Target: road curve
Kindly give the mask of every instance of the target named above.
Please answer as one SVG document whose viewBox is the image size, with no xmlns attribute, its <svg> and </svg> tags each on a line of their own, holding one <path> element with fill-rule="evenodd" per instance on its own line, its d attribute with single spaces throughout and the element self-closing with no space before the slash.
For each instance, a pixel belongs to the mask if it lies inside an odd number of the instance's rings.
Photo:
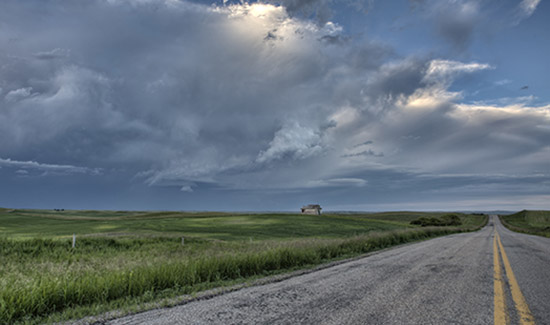
<svg viewBox="0 0 550 325">
<path fill-rule="evenodd" d="M 492 216 L 488 225 L 481 230 L 473 233 L 456 234 L 400 247 L 364 258 L 271 284 L 247 288 L 205 300 L 165 309 L 154 310 L 109 321 L 107 324 L 392 324 L 499 324 L 499 319 L 510 324 L 519 324 L 521 318 L 524 324 L 550 324 L 550 239 L 515 233 L 504 228 L 496 217 Z M 514 280 L 522 295 L 529 314 L 524 314 L 518 309 L 517 292 L 512 289 Z M 510 272 L 514 274 L 512 282 Z"/>
</svg>

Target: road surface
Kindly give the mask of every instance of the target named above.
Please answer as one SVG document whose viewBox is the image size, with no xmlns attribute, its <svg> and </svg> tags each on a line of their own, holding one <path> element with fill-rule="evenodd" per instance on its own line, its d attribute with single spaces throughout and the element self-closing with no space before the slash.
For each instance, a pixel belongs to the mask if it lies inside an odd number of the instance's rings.
<svg viewBox="0 0 550 325">
<path fill-rule="evenodd" d="M 515 233 L 504 228 L 496 216 L 491 216 L 488 225 L 481 230 L 473 233 L 457 234 L 399 247 L 364 258 L 275 283 L 247 288 L 212 298 L 166 309 L 154 310 L 110 321 L 107 324 L 536 324 L 550 324 L 550 239 Z"/>
</svg>

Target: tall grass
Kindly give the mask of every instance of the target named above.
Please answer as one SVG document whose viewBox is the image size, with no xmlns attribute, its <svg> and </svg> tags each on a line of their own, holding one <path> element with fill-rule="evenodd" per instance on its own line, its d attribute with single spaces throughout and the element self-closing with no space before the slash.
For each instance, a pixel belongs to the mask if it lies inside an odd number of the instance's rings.
<svg viewBox="0 0 550 325">
<path fill-rule="evenodd" d="M 348 239 L 314 239 L 280 242 L 276 245 L 264 245 L 259 248 L 244 250 L 240 249 L 221 254 L 197 254 L 190 258 L 180 259 L 168 259 L 163 263 L 158 263 L 139 265 L 101 272 L 91 270 L 36 274 L 11 284 L 0 282 L 0 323 L 9 323 L 43 316 L 73 307 L 107 302 L 126 297 L 136 297 L 170 288 L 181 288 L 180 292 L 187 293 L 194 292 L 202 284 L 266 274 L 276 271 L 316 264 L 333 259 L 351 256 L 404 243 L 467 230 L 459 228 L 422 228 L 356 236 Z M 1 256 L 14 260 L 32 257 L 48 260 L 56 256 L 61 260 L 71 257 L 84 258 L 85 254 L 72 252 L 66 249 L 68 242 L 45 239 L 20 241 L 0 239 Z M 138 240 L 89 239 L 90 249 L 104 249 L 105 255 L 109 256 L 109 247 L 130 251 L 142 242 Z M 188 246 L 190 250 L 197 250 L 197 244 Z M 170 242 L 175 239 L 149 239 Z M 82 243 L 82 250 L 86 249 L 87 245 Z"/>
</svg>

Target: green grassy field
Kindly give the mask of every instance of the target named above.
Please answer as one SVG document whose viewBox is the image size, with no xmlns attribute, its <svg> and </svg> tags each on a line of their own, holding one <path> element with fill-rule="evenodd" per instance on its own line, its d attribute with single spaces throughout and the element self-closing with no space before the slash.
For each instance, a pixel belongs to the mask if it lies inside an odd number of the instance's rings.
<svg viewBox="0 0 550 325">
<path fill-rule="evenodd" d="M 398 244 L 475 228 L 487 221 L 483 216 L 461 215 L 462 228 L 442 227 L 419 228 L 409 225 L 410 221 L 427 214 L 410 212 L 328 215 L 317 216 L 294 214 L 252 214 L 106 211 L 64 211 L 0 209 L 0 323 L 23 322 L 31 323 L 57 321 L 97 314 L 113 309 L 139 309 L 140 304 L 258 277 L 311 266 L 336 259 L 349 257 Z M 71 249 L 72 233 L 77 235 L 76 247 Z M 429 216 L 439 216 L 444 213 L 430 213 Z M 181 244 L 181 236 L 185 237 L 185 245 Z"/>
<path fill-rule="evenodd" d="M 517 213 L 509 215 L 500 216 L 501 220 L 505 226 L 512 230 L 520 232 L 543 236 L 550 237 L 550 211 L 532 211 L 524 210 Z"/>
<path fill-rule="evenodd" d="M 391 219 L 385 220 L 367 219 L 341 215 L 325 215 L 321 218 L 312 215 L 280 214 L 241 214 L 205 213 L 161 212 L 142 212 L 106 211 L 102 213 L 98 211 L 65 211 L 59 212 L 43 210 L 4 210 L 0 230 L 4 236 L 21 238 L 52 237 L 70 236 L 74 233 L 78 235 L 141 235 L 184 236 L 231 241 L 247 239 L 262 239 L 317 237 L 339 237 L 372 231 L 382 231 L 406 227 L 407 219 L 400 220 L 403 222 L 391 223 Z"/>
</svg>

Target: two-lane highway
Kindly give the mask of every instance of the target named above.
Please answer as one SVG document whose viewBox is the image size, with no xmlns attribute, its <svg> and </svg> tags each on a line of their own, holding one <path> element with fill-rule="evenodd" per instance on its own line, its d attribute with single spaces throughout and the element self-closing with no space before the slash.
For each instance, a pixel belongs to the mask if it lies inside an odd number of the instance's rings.
<svg viewBox="0 0 550 325">
<path fill-rule="evenodd" d="M 247 288 L 205 300 L 197 301 L 171 308 L 154 310 L 110 321 L 109 324 L 337 324 L 518 324 L 550 324 L 550 239 L 515 233 L 504 228 L 497 217 L 492 216 L 488 225 L 478 232 L 452 235 L 400 247 L 364 258 L 275 283 Z"/>
</svg>

